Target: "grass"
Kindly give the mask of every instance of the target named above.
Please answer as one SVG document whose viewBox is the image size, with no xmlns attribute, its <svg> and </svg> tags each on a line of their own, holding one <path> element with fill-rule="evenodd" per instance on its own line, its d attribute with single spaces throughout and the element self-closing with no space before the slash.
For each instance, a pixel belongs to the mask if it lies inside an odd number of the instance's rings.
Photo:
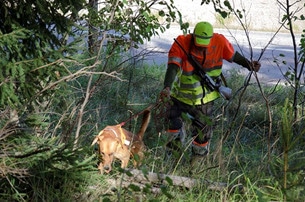
<svg viewBox="0 0 305 202">
<path fill-rule="evenodd" d="M 284 98 L 289 97 L 290 91 L 288 87 L 278 87 L 275 91 L 272 86 L 264 86 L 263 89 L 268 95 L 272 116 L 273 126 L 271 139 L 268 135 L 268 121 L 266 109 L 266 104 L 262 98 L 259 90 L 254 83 L 249 86 L 241 98 L 240 89 L 243 84 L 244 77 L 233 71 L 227 81 L 235 93 L 234 98 L 229 102 L 218 99 L 215 104 L 215 122 L 210 155 L 196 166 L 190 166 L 190 152 L 188 148 L 182 159 L 179 155 L 164 161 L 165 155 L 163 144 L 162 132 L 157 131 L 157 125 L 162 124 L 162 120 L 154 118 L 157 112 L 153 110 L 152 119 L 144 138 L 147 149 L 143 165 L 140 169 L 144 172 L 148 171 L 192 178 L 197 180 L 227 183 L 227 187 L 220 191 L 212 190 L 205 182 L 190 189 L 174 186 L 170 182 L 170 178 L 165 183 L 156 185 L 148 182 L 142 190 L 136 183 L 126 188 L 120 187 L 115 190 L 107 183 L 107 179 L 125 179 L 126 175 L 120 171 L 119 162 L 115 162 L 112 173 L 105 175 L 100 175 L 97 171 L 97 157 L 89 158 L 95 155 L 95 147 L 90 147 L 91 141 L 98 131 L 109 124 L 115 124 L 128 119 L 156 101 L 159 93 L 161 91 L 165 68 L 157 66 L 143 67 L 124 69 L 122 74 L 133 81 L 128 83 L 116 80 L 105 80 L 91 99 L 86 116 L 87 124 L 80 139 L 81 144 L 80 150 L 74 151 L 68 147 L 62 150 L 54 149 L 48 160 L 36 162 L 32 169 L 32 177 L 26 178 L 27 188 L 19 188 L 23 182 L 10 178 L 11 186 L 2 179 L 0 185 L 1 190 L 10 187 L 10 191 L 0 192 L 1 196 L 10 199 L 8 194 L 15 193 L 15 198 L 20 200 L 27 194 L 32 196 L 31 201 L 48 200 L 75 201 L 205 201 L 280 201 L 293 199 L 301 202 L 305 197 L 304 186 L 304 164 L 299 162 L 304 162 L 304 140 L 300 139 L 289 151 L 287 158 L 290 170 L 286 171 L 287 176 L 286 180 L 287 188 L 283 189 L 283 165 L 281 137 L 279 126 L 283 125 Z M 136 131 L 140 124 L 139 118 L 133 119 L 125 126 L 132 131 Z M 304 125 L 300 120 L 296 125 L 299 131 L 304 131 Z M 151 192 L 155 188 L 159 188 L 159 193 Z M 54 144 L 51 141 L 44 144 Z M 16 188 L 19 192 L 13 190 L 12 187 Z M 66 165 L 61 167 L 53 165 Z M 267 158 L 270 151 L 271 157 Z M 242 104 L 238 105 L 240 99 Z"/>
<path fill-rule="evenodd" d="M 238 95 L 229 103 L 225 103 L 219 99 L 216 103 L 216 109 L 215 114 L 220 115 L 214 129 L 214 133 L 212 141 L 211 154 L 197 167 L 191 167 L 188 159 L 189 149 L 186 157 L 179 161 L 179 156 L 170 160 L 164 161 L 164 150 L 162 146 L 162 137 L 159 136 L 154 126 L 156 120 L 152 120 L 145 137 L 145 142 L 148 147 L 148 151 L 144 162 L 145 170 L 199 179 L 209 180 L 215 182 L 223 182 L 229 184 L 228 189 L 221 191 L 210 190 L 203 186 L 196 187 L 190 190 L 172 186 L 164 187 L 165 191 L 160 194 L 156 194 L 139 192 L 138 198 L 133 198 L 127 190 L 123 191 L 119 198 L 115 194 L 111 196 L 111 200 L 122 199 L 119 201 L 220 201 L 268 201 L 272 200 L 279 201 L 283 201 L 284 191 L 280 185 L 281 181 L 274 176 L 270 176 L 269 167 L 269 162 L 267 156 L 268 151 L 267 130 L 268 123 L 266 112 L 265 104 L 256 85 L 252 84 L 248 88 L 242 99 L 242 103 L 238 112 L 231 131 L 227 139 L 223 143 L 221 140 L 227 128 L 232 122 L 232 116 L 236 113 Z M 146 105 L 142 105 L 136 106 L 131 104 L 132 102 L 141 103 L 137 100 L 145 100 L 147 104 L 154 102 L 158 94 L 157 88 L 161 90 L 163 69 L 154 68 L 150 69 L 144 67 L 144 70 L 138 69 L 134 79 L 139 84 L 134 86 L 129 90 L 137 93 L 133 95 L 129 105 L 134 107 L 134 111 L 138 111 Z M 279 121 L 278 111 L 283 103 L 283 99 L 288 93 L 287 88 L 280 88 L 269 95 L 272 112 L 276 121 Z M 243 82 L 243 77 L 236 75 L 227 81 L 234 90 L 239 89 Z M 277 125 L 274 129 L 272 140 L 274 141 L 278 138 Z M 267 92 L 273 89 L 267 86 L 263 88 Z M 235 189 L 241 185 L 243 189 Z M 148 72 L 152 69 L 157 72 Z M 299 194 L 298 198 L 304 197 Z M 153 77 L 157 74 L 157 78 Z"/>
</svg>

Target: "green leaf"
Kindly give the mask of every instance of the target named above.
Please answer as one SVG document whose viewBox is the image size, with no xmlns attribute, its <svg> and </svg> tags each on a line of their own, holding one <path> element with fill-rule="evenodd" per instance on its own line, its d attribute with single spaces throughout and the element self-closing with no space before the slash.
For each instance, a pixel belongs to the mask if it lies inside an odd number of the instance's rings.
<svg viewBox="0 0 305 202">
<path fill-rule="evenodd" d="M 163 17 L 165 16 L 165 12 L 162 10 L 160 10 L 159 13 L 160 16 Z"/>
<path fill-rule="evenodd" d="M 173 184 L 173 180 L 169 177 L 167 175 L 165 179 L 168 184 L 172 186 Z"/>
<path fill-rule="evenodd" d="M 130 184 L 129 187 L 131 189 L 134 191 L 139 192 L 141 191 L 141 188 L 139 186 L 132 184 Z"/>
<path fill-rule="evenodd" d="M 232 8 L 229 1 L 225 0 L 224 3 L 225 6 L 231 11 L 232 11 Z"/>
</svg>

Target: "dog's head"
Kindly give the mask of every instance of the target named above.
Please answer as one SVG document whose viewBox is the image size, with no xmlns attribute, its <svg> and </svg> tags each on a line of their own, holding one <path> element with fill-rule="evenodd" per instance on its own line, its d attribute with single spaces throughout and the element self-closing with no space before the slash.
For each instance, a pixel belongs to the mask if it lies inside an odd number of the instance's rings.
<svg viewBox="0 0 305 202">
<path fill-rule="evenodd" d="M 107 174 L 108 173 L 112 170 L 112 166 L 111 165 L 113 161 L 114 157 L 114 155 L 121 146 L 122 148 L 122 145 L 119 139 L 114 137 L 108 131 L 104 131 L 97 136 L 96 136 L 91 145 L 98 144 L 99 152 L 100 157 L 101 155 L 101 161 L 98 167 L 102 174 L 104 170 Z"/>
</svg>

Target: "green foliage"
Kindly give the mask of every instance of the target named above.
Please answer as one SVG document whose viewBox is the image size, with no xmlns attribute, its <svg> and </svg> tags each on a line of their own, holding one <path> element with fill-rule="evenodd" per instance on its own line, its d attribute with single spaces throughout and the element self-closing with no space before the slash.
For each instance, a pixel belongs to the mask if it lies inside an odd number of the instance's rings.
<svg viewBox="0 0 305 202">
<path fill-rule="evenodd" d="M 303 86 L 304 86 L 304 82 L 302 78 L 304 75 L 304 34 L 301 35 L 300 44 L 296 44 L 295 32 L 293 27 L 293 23 L 297 20 L 304 21 L 305 19 L 303 14 L 298 15 L 305 9 L 305 4 L 298 8 L 293 12 L 290 11 L 290 7 L 295 3 L 288 1 L 287 0 L 286 4 L 279 4 L 285 12 L 282 18 L 281 22 L 284 27 L 288 30 L 291 36 L 292 40 L 292 48 L 294 56 L 294 63 L 288 67 L 287 73 L 284 73 L 288 84 L 294 89 L 293 101 L 294 119 L 295 122 L 299 116 L 297 108 L 299 104 L 304 102 L 304 94 L 302 90 Z M 283 54 L 278 55 L 284 59 L 278 60 L 274 60 L 279 67 L 281 64 L 287 65 Z"/>
<path fill-rule="evenodd" d="M 271 164 L 276 168 L 274 172 L 285 194 L 285 197 L 288 201 L 293 200 L 301 200 L 302 195 L 301 193 L 305 194 L 305 189 L 302 185 L 304 184 L 303 172 L 302 169 L 305 165 L 304 160 L 304 155 L 305 153 L 302 147 L 300 147 L 300 142 L 304 134 L 304 130 L 303 132 L 296 130 L 296 125 L 300 124 L 299 122 L 295 122 L 290 118 L 293 116 L 293 112 L 292 107 L 289 103 L 287 98 L 281 112 L 281 121 L 279 124 L 280 141 L 280 145 L 282 153 L 274 158 L 275 160 L 274 164 Z"/>
<path fill-rule="evenodd" d="M 103 2 L 100 10 L 93 8 L 89 9 L 89 13 L 86 18 L 90 19 L 91 25 L 107 35 L 107 38 L 111 39 L 114 44 L 126 48 L 127 50 L 132 47 L 138 48 L 138 44 L 143 44 L 145 40 L 150 40 L 152 36 L 158 35 L 160 31 L 162 34 L 166 29 L 170 28 L 171 23 L 179 21 L 182 29 L 188 29 L 187 25 L 182 22 L 181 14 L 180 13 L 175 6 L 173 1 L 166 2 L 162 0 L 158 0 L 153 2 L 141 1 L 107 1 Z"/>
<path fill-rule="evenodd" d="M 223 19 L 224 17 L 224 19 L 229 17 L 231 13 L 235 13 L 240 19 L 243 18 L 243 12 L 238 9 L 234 10 L 234 9 L 231 5 L 231 3 L 227 0 L 222 1 L 218 0 L 202 0 L 201 3 L 201 5 L 205 4 L 209 4 L 212 3 L 216 12 L 220 14 Z"/>
<path fill-rule="evenodd" d="M 17 28 L 23 28 L 28 30 L 32 33 L 30 37 L 31 40 L 22 40 L 26 47 L 23 51 L 23 53 L 33 54 L 31 53 L 35 51 L 37 45 L 41 45 L 45 43 L 53 47 L 58 47 L 60 43 L 58 36 L 59 34 L 65 35 L 69 30 L 74 23 L 73 23 L 72 19 L 76 17 L 78 12 L 84 7 L 85 1 L 81 0 L 75 1 L 76 0 L 64 1 L 59 0 L 49 1 L 41 1 L 29 0 L 21 1 L 17 3 L 13 0 L 4 0 L 0 6 L 0 29 L 2 34 L 7 34 L 12 32 Z"/>
<path fill-rule="evenodd" d="M 95 165 L 90 151 L 78 149 L 78 145 L 90 145 L 94 134 L 99 128 L 108 122 L 113 123 L 113 115 L 117 112 L 124 112 L 119 115 L 117 121 L 129 116 L 127 106 L 133 111 L 141 110 L 144 104 L 139 106 L 133 104 L 144 100 L 150 102 L 156 95 L 146 93 L 142 87 L 152 89 L 157 87 L 146 82 L 152 80 L 158 81 L 161 73 L 155 78 L 154 69 L 130 66 L 130 53 L 121 54 L 157 34 L 164 31 L 176 18 L 176 12 L 173 3 L 169 4 L 161 1 L 157 2 L 162 8 L 160 12 L 152 13 L 151 5 L 144 1 L 132 2 L 138 8 L 132 11 L 127 1 L 119 2 L 119 6 L 112 6 L 113 1 L 108 1 L 99 13 L 90 10 L 89 14 L 92 25 L 98 26 L 101 30 L 109 32 L 107 36 L 109 40 L 101 46 L 97 57 L 91 55 L 81 48 L 86 42 L 82 30 L 85 34 L 89 27 L 81 27 L 75 23 L 78 19 L 77 13 L 83 6 L 84 1 L 49 1 L 41 2 L 28 0 L 15 4 L 11 1 L 6 1 L 0 6 L 1 14 L 0 24 L 1 60 L 1 71 L 0 96 L 1 122 L 0 137 L 2 141 L 1 159 L 3 163 L 1 171 L 1 198 L 9 200 L 56 201 L 75 201 L 77 196 L 91 198 L 82 193 L 87 193 L 87 183 L 106 184 L 102 181 L 95 182 L 87 175 Z M 141 71 L 140 77 L 134 78 L 133 72 Z M 111 21 L 110 14 L 115 11 L 115 20 Z M 16 115 L 12 117 L 13 108 L 18 108 Z M 160 18 L 165 20 L 165 24 L 158 23 Z M 66 43 L 68 38 L 73 38 L 73 42 Z M 88 104 L 84 101 L 87 94 L 89 98 Z M 135 119 L 134 128 L 138 124 Z M 135 90 L 141 94 L 134 94 Z"/>
<path fill-rule="evenodd" d="M 300 45 L 299 43 L 300 49 L 300 50 L 298 54 L 300 59 L 300 61 L 302 64 L 304 68 L 305 56 L 305 28 L 303 31 L 303 34 L 301 34 Z M 304 18 L 303 20 L 305 20 Z"/>
<path fill-rule="evenodd" d="M 60 39 L 69 32 L 72 36 L 71 28 L 74 23 L 72 18 L 75 18 L 77 13 L 83 6 L 84 1 L 69 1 L 69 4 L 61 1 L 35 1 L 31 0 L 23 1 L 17 3 L 11 0 L 6 0 L 0 4 L 0 55 L 1 59 L 0 63 L 1 67 L 0 76 L 1 81 L 0 86 L 0 109 L 7 105 L 13 108 L 20 107 L 29 104 L 33 104 L 33 100 L 37 100 L 38 102 L 42 102 L 45 96 L 51 95 L 48 91 L 41 92 L 47 85 L 57 80 L 60 74 L 65 74 L 66 70 L 60 64 L 62 59 L 70 50 L 61 43 Z M 70 12 L 70 17 L 64 16 Z"/>
<path fill-rule="evenodd" d="M 217 99 L 215 114 L 217 121 L 214 127 L 210 156 L 197 168 L 192 167 L 189 162 L 190 146 L 184 149 L 184 157 L 177 153 L 176 159 L 165 161 L 162 143 L 162 134 L 157 134 L 155 127 L 161 120 L 157 120 L 153 117 L 144 139 L 147 149 L 142 168 L 144 174 L 152 171 L 176 174 L 202 180 L 227 183 L 228 187 L 221 191 L 209 190 L 208 186 L 200 185 L 191 190 L 174 187 L 172 178 L 166 177 L 163 184 L 155 185 L 148 183 L 142 188 L 135 183 L 113 194 L 106 180 L 122 174 L 116 161 L 111 175 L 98 175 L 96 167 L 97 160 L 93 147 L 89 147 L 94 136 L 104 126 L 119 123 L 130 118 L 127 128 L 136 132 L 140 122 L 134 115 L 155 102 L 161 89 L 165 70 L 164 66 L 148 66 L 138 61 L 147 56 L 145 52 L 137 54 L 134 48 L 169 28 L 172 22 L 180 23 L 181 29 L 187 29 L 189 24 L 184 22 L 180 13 L 174 5 L 174 1 L 104 1 L 99 4 L 100 10 L 89 6 L 88 15 L 82 15 L 82 22 L 78 21 L 77 11 L 85 7 L 84 1 L 37 1 L 27 0 L 15 5 L 13 0 L 5 0 L 0 6 L 0 63 L 1 67 L 0 78 L 0 135 L 1 159 L 0 168 L 0 198 L 9 201 L 95 201 L 136 200 L 141 199 L 149 201 L 280 201 L 284 199 L 304 199 L 304 141 L 302 137 L 305 132 L 301 107 L 291 108 L 284 99 L 293 97 L 290 89 L 284 86 L 263 86 L 263 92 L 268 96 L 272 117 L 273 124 L 271 141 L 273 145 L 273 161 L 266 161 L 268 139 L 266 129 L 269 123 L 266 110 L 266 103 L 261 99 L 259 88 L 255 83 L 251 83 L 244 94 L 240 94 L 244 79 L 238 72 L 230 72 L 228 83 L 235 93 L 233 99 L 227 103 Z M 223 17 L 227 17 L 233 12 L 242 19 L 242 12 L 233 8 L 229 1 L 213 1 L 208 0 L 201 3 L 213 3 L 216 11 Z M 87 52 L 87 38 L 91 34 L 87 25 L 83 26 L 83 21 L 96 28 L 96 52 Z M 304 66 L 304 33 L 300 40 L 299 64 Z M 291 120 L 291 111 L 297 109 L 301 119 Z M 223 138 L 229 126 L 231 130 L 225 142 Z M 155 187 L 160 188 L 161 193 L 151 193 Z M 291 72 L 291 81 L 295 81 L 295 73 Z M 294 20 L 303 20 L 305 16 L 301 15 Z M 73 42 L 66 43 L 69 37 L 73 37 Z M 17 113 L 15 117 L 12 108 L 17 108 Z M 242 184 L 246 189 L 240 189 Z"/>
<path fill-rule="evenodd" d="M 1 199 L 10 201 L 15 200 L 19 201 L 26 200 L 39 201 L 43 200 L 52 201 L 56 200 L 73 201 L 72 193 L 81 193 L 85 189 L 84 185 L 90 185 L 89 178 L 84 176 L 92 169 L 94 165 L 92 161 L 96 155 L 91 155 L 84 149 L 73 150 L 71 146 L 59 142 L 59 138 L 47 136 L 34 136 L 29 134 L 12 138 L 11 137 L 1 142 L 2 153 L 1 164 L 1 176 L 7 176 L 0 179 L 1 192 L 0 190 Z"/>
</svg>

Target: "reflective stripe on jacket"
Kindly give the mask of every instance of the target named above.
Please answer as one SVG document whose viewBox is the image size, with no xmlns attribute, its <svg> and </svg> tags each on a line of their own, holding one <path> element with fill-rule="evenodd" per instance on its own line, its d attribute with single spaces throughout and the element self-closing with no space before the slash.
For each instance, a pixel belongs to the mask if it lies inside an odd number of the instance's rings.
<svg viewBox="0 0 305 202">
<path fill-rule="evenodd" d="M 194 72 L 194 68 L 188 60 L 186 54 L 175 41 L 169 51 L 169 57 L 168 64 L 173 63 L 180 67 L 177 77 L 172 87 L 171 95 L 180 101 L 187 104 L 192 105 L 199 105 L 207 103 L 216 99 L 221 95 L 216 91 L 209 91 L 206 87 L 202 88 L 200 81 L 200 77 Z M 218 78 L 222 72 L 223 58 L 231 63 L 235 52 L 233 47 L 229 41 L 221 34 L 214 33 L 214 34 L 208 47 L 207 48 L 205 61 L 204 58 L 204 54 L 203 49 L 199 49 L 194 46 L 192 40 L 192 34 L 178 36 L 176 40 L 177 40 L 187 53 L 191 53 L 200 64 L 202 64 L 202 67 L 205 72 L 214 79 Z"/>
</svg>

